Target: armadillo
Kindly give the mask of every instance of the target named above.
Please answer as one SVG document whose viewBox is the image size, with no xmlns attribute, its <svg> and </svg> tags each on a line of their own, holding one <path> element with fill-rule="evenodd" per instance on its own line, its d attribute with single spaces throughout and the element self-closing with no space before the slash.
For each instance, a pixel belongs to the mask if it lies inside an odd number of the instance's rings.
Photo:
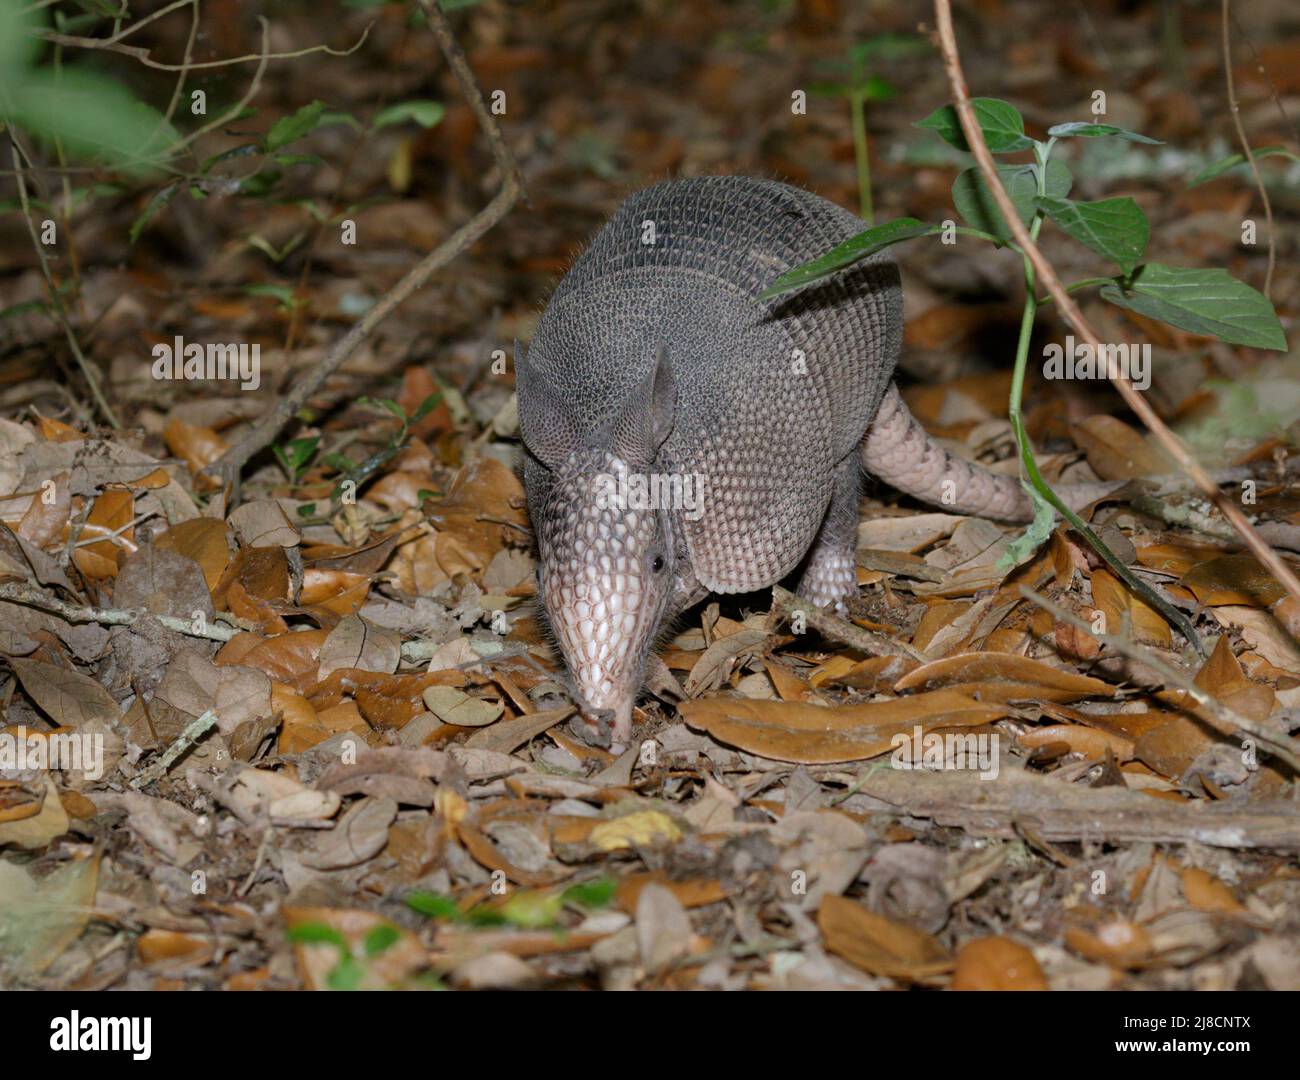
<svg viewBox="0 0 1300 1080">
<path fill-rule="evenodd" d="M 657 636 L 668 621 L 711 593 L 734 594 L 766 588 L 798 572 L 798 593 L 814 605 L 841 605 L 856 589 L 854 547 L 863 470 L 898 489 L 956 512 L 1007 520 L 1027 520 L 1031 507 L 1016 478 L 995 474 L 950 453 L 913 419 L 892 379 L 902 342 L 902 290 L 895 261 L 883 252 L 792 295 L 759 299 L 776 277 L 864 230 L 854 214 L 807 191 L 768 180 L 720 176 L 666 181 L 626 198 L 559 283 L 544 310 L 526 356 L 516 355 L 516 381 L 527 503 L 538 546 L 538 597 L 570 674 L 577 732 L 591 743 L 622 749 L 630 740 L 633 707 Z"/>
</svg>

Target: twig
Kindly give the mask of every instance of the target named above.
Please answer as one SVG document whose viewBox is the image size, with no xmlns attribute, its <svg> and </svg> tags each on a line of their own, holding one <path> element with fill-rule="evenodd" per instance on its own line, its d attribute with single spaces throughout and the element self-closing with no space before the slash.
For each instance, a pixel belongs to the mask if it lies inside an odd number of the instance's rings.
<svg viewBox="0 0 1300 1080">
<path fill-rule="evenodd" d="M 121 425 L 103 393 L 96 372 L 82 351 L 70 324 L 67 312 L 30 214 L 30 208 L 24 172 L 17 145 L 11 135 L 11 152 L 22 213 L 33 243 L 48 290 L 51 304 L 63 329 L 69 345 L 90 387 L 92 394 L 104 417 L 114 429 L 120 429 Z"/>
<path fill-rule="evenodd" d="M 50 44 L 118 53 L 132 57 L 146 67 L 169 72 L 183 72 L 226 67 L 256 61 L 291 59 L 321 52 L 338 57 L 346 57 L 358 49 L 365 43 L 372 25 L 366 27 L 358 41 L 347 50 L 336 50 L 322 44 L 291 52 L 250 54 L 229 59 L 196 63 L 168 64 L 150 59 L 150 48 L 122 45 L 115 39 L 102 39 L 73 36 L 51 31 L 45 32 L 42 36 Z M 171 9 L 184 5 L 176 4 Z M 184 4 L 193 0 L 183 0 Z"/>
<path fill-rule="evenodd" d="M 870 656 L 890 656 L 902 654 L 923 662 L 928 658 L 907 643 L 893 640 L 862 628 L 825 610 L 816 607 L 777 584 L 772 590 L 773 596 L 772 615 L 773 623 L 780 617 L 789 618 L 797 612 L 803 616 L 806 623 L 827 638 L 853 648 Z"/>
<path fill-rule="evenodd" d="M 79 623 L 91 622 L 106 625 L 132 626 L 142 618 L 151 617 L 170 630 L 193 637 L 220 642 L 229 641 L 241 632 L 240 628 L 217 623 L 206 624 L 202 629 L 196 629 L 193 620 L 166 615 L 152 615 L 148 612 L 129 609 L 112 609 L 70 604 L 49 596 L 30 586 L 14 583 L 0 584 L 0 600 L 26 605 L 57 615 L 70 622 Z M 95 538 L 96 543 L 104 538 Z"/>
<path fill-rule="evenodd" d="M 1222 49 L 1229 110 L 1245 157 L 1251 169 L 1265 211 L 1268 239 L 1268 261 L 1263 293 L 1271 299 L 1271 288 L 1275 265 L 1275 240 L 1271 202 L 1269 197 L 1239 114 L 1239 105 L 1236 97 L 1231 55 L 1230 30 L 1230 0 L 1222 0 L 1221 8 L 1222 24 Z"/>
<path fill-rule="evenodd" d="M 1234 504 L 1218 488 L 1127 378 L 1120 373 L 1112 354 L 1104 353 L 1098 336 L 1025 227 L 1006 192 L 973 113 L 955 39 L 949 0 L 935 0 L 936 23 L 945 65 L 963 131 L 980 170 L 1016 242 L 1032 263 L 1039 279 L 1055 299 L 1058 310 L 1080 340 L 1091 346 L 1095 355 L 1111 355 L 1108 376 L 1125 401 L 1166 450 L 1231 523 L 1247 547 L 1296 600 L 1300 602 L 1300 579 L 1262 539 Z"/>
<path fill-rule="evenodd" d="M 304 404 L 397 306 L 424 285 L 430 277 L 498 223 L 515 203 L 522 191 L 522 182 L 511 153 L 486 104 L 464 54 L 453 37 L 442 10 L 431 0 L 419 0 L 442 52 L 489 143 L 500 172 L 500 190 L 480 212 L 410 270 L 327 353 L 317 365 L 303 375 L 276 407 L 204 471 L 233 483 L 247 461 L 272 441 Z"/>
<path fill-rule="evenodd" d="M 215 710 L 209 709 L 189 723 L 171 745 L 142 772 L 129 781 L 129 786 L 137 790 L 163 777 L 171 764 L 198 741 L 206 732 L 217 724 L 217 715 Z"/>
<path fill-rule="evenodd" d="M 889 805 L 894 812 L 932 820 L 937 824 L 961 829 L 971 835 L 1012 839 L 1026 826 L 1045 841 L 1196 843 L 1219 848 L 1300 851 L 1300 818 L 1292 802 L 1280 800 L 1254 803 L 1221 802 L 1208 805 L 1167 802 L 1130 789 L 1117 787 L 1090 788 L 1020 769 L 1004 769 L 996 780 L 985 780 L 970 772 L 937 772 L 883 768 L 865 775 L 861 793 Z"/>
<path fill-rule="evenodd" d="M 0 600 L 24 605 L 54 614 L 72 623 L 96 623 L 104 625 L 131 626 L 143 618 L 152 618 L 165 628 L 184 635 L 223 643 L 229 641 L 242 632 L 251 632 L 255 625 L 241 619 L 236 627 L 220 622 L 207 623 L 198 629 L 193 620 L 167 615 L 155 615 L 146 611 L 104 608 L 71 604 L 50 596 L 29 585 L 14 583 L 0 584 Z M 418 663 L 429 660 L 442 644 L 423 640 L 404 642 L 400 651 L 404 663 Z M 500 659 L 516 654 L 504 651 L 489 658 Z M 94 543 L 105 538 L 95 538 Z"/>
<path fill-rule="evenodd" d="M 1236 712 L 1200 688 L 1187 673 L 1177 669 L 1126 636 L 1096 633 L 1087 622 L 1022 584 L 1019 588 L 1020 595 L 1047 611 L 1055 618 L 1092 637 L 1101 645 L 1111 648 L 1132 660 L 1150 668 L 1165 680 L 1191 697 L 1208 715 L 1197 714 L 1219 732 L 1231 736 L 1247 735 L 1257 740 L 1263 747 L 1283 760 L 1293 769 L 1300 773 L 1300 744 L 1275 728 L 1271 729 Z"/>
</svg>

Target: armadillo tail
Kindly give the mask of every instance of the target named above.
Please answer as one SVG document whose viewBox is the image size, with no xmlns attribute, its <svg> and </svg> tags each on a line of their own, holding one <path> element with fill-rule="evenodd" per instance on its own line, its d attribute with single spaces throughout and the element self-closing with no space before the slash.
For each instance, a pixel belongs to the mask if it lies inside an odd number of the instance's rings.
<svg viewBox="0 0 1300 1080">
<path fill-rule="evenodd" d="M 941 508 L 959 513 L 1009 521 L 1028 521 L 1032 516 L 1031 506 L 1016 477 L 996 474 L 952 454 L 928 434 L 910 412 L 896 387 L 891 383 L 862 444 L 862 462 L 867 471 L 895 488 Z"/>
</svg>

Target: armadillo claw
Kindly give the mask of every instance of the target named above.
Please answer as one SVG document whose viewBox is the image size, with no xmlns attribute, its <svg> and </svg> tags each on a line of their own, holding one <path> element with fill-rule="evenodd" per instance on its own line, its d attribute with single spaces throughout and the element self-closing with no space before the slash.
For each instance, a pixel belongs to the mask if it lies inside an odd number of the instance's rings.
<svg viewBox="0 0 1300 1080">
<path fill-rule="evenodd" d="M 614 723 L 614 710 L 603 710 L 590 715 L 582 713 L 575 714 L 568 724 L 571 734 L 588 745 L 604 749 L 611 747 Z"/>
</svg>

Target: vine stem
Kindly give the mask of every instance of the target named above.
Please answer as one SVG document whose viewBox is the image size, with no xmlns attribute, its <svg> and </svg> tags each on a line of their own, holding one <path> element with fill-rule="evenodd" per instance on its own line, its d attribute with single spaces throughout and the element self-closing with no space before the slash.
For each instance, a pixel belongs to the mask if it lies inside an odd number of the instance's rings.
<svg viewBox="0 0 1300 1080">
<path fill-rule="evenodd" d="M 962 129 L 976 162 L 1017 243 L 1032 264 L 1038 278 L 1055 300 L 1059 312 L 1078 337 L 1102 356 L 1100 339 L 1062 284 L 1052 265 L 1044 256 L 1019 217 L 999 177 L 991 155 L 973 111 L 955 37 L 949 0 L 935 0 L 936 25 L 940 46 Z M 1292 597 L 1300 602 L 1300 581 L 1293 570 L 1265 543 L 1241 512 L 1217 486 L 1127 378 L 1122 375 L 1111 354 L 1107 376 L 1128 405 L 1183 470 L 1226 517 L 1251 553 L 1274 575 Z"/>
<path fill-rule="evenodd" d="M 1271 287 L 1275 268 L 1276 250 L 1271 202 L 1241 119 L 1238 101 L 1236 96 L 1231 56 L 1230 19 L 1230 0 L 1221 0 L 1221 21 L 1222 49 L 1229 110 L 1244 155 L 1249 165 L 1264 208 L 1268 233 L 1268 261 L 1263 292 L 1271 301 Z"/>
</svg>

